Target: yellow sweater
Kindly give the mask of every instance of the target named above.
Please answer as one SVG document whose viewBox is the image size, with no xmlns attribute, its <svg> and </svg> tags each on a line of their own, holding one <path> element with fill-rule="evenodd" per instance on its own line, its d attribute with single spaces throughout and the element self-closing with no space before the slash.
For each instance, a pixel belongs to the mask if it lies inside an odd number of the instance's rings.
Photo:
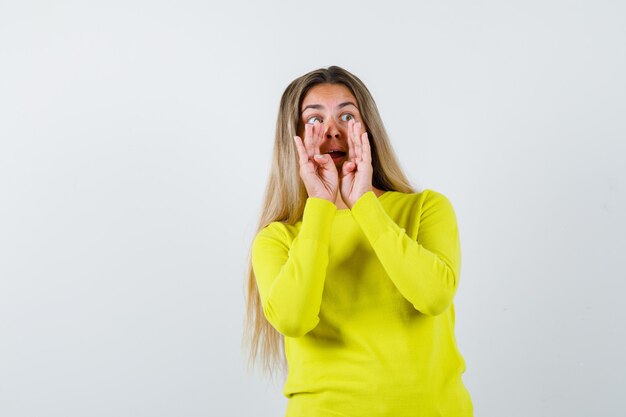
<svg viewBox="0 0 626 417">
<path fill-rule="evenodd" d="M 461 260 L 459 233 L 454 208 L 445 196 L 432 190 L 413 194 L 389 191 L 377 197 L 372 190 L 361 196 L 351 209 L 337 209 L 335 204 L 321 198 L 308 198 L 301 221 L 292 226 L 275 221 L 259 232 L 253 241 L 252 262 L 265 316 L 275 329 L 285 336 L 285 348 L 289 369 L 283 392 L 288 400 L 286 417 L 435 417 L 468 417 L 473 415 L 473 404 L 461 378 L 466 363 L 457 348 L 454 333 L 455 312 L 452 301 L 459 283 Z"/>
</svg>

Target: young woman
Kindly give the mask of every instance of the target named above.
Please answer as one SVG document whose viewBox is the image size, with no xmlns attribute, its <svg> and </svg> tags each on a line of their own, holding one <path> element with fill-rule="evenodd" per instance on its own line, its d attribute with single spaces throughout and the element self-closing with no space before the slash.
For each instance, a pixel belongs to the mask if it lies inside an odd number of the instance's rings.
<svg viewBox="0 0 626 417">
<path fill-rule="evenodd" d="M 397 162 L 373 98 L 361 80 L 342 68 L 334 66 L 309 72 L 293 81 L 286 89 L 280 102 L 272 165 L 258 231 L 252 244 L 248 286 L 247 323 L 251 344 L 251 361 L 259 354 L 266 369 L 289 368 L 283 392 L 288 399 L 286 416 L 401 417 L 472 417 L 473 404 L 461 378 L 466 364 L 457 347 L 454 334 L 455 315 L 453 300 L 459 282 L 461 261 L 459 233 L 454 209 L 446 196 L 433 190 L 414 191 Z"/>
</svg>

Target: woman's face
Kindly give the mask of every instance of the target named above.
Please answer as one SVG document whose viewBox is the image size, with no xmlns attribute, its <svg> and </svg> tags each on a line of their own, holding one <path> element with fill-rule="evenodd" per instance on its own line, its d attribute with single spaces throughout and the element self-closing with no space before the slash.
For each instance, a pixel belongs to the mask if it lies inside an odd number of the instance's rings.
<svg viewBox="0 0 626 417">
<path fill-rule="evenodd" d="M 317 85 L 310 89 L 303 100 L 300 111 L 300 122 L 298 128 L 298 135 L 304 140 L 304 127 L 305 123 L 313 124 L 317 121 L 323 124 L 323 139 L 320 144 L 320 152 L 323 154 L 331 152 L 335 164 L 339 169 L 347 157 L 348 149 L 348 122 L 353 119 L 357 122 L 361 122 L 364 130 L 366 128 L 357 105 L 357 101 L 348 88 L 342 84 L 325 84 Z"/>
</svg>

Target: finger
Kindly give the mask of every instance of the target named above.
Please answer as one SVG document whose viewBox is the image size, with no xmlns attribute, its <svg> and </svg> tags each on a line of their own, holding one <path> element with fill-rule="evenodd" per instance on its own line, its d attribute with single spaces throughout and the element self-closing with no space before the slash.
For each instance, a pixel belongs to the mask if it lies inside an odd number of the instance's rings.
<svg viewBox="0 0 626 417">
<path fill-rule="evenodd" d="M 367 132 L 364 132 L 361 136 L 361 140 L 363 152 L 363 161 L 371 163 L 372 161 L 371 152 L 371 148 Z"/>
<path fill-rule="evenodd" d="M 322 123 L 318 121 L 316 121 L 314 125 L 314 146 L 315 152 L 316 154 L 320 154 L 320 145 L 322 141 L 322 138 L 324 127 Z"/>
<path fill-rule="evenodd" d="M 360 123 L 355 123 L 354 125 L 353 134 L 355 146 L 355 150 L 356 158 L 358 161 L 362 160 L 363 156 L 362 144 L 360 138 Z"/>
<path fill-rule="evenodd" d="M 354 142 L 351 137 L 350 137 L 347 142 L 348 142 L 348 148 L 349 146 L 348 155 L 347 161 L 355 161 L 355 159 L 356 155 Z"/>
<path fill-rule="evenodd" d="M 321 169 L 331 171 L 336 171 L 336 168 L 333 161 L 331 156 L 327 154 L 316 154 L 314 157 L 315 162 L 318 164 Z"/>
<path fill-rule="evenodd" d="M 315 156 L 315 150 L 313 144 L 312 134 L 313 126 L 307 123 L 305 123 L 305 129 L 304 146 L 309 157 L 313 157 L 314 154 Z"/>
<path fill-rule="evenodd" d="M 353 119 L 349 121 L 348 126 L 348 136 L 347 140 L 348 144 L 348 156 L 347 160 L 350 161 L 354 161 L 355 157 L 355 149 L 354 142 L 352 136 L 352 131 L 354 123 Z"/>
<path fill-rule="evenodd" d="M 294 141 L 298 154 L 298 159 L 300 166 L 307 163 L 309 159 L 307 152 L 303 144 L 302 139 L 298 136 L 294 136 Z"/>
<path fill-rule="evenodd" d="M 343 163 L 342 168 L 342 177 L 343 177 L 351 173 L 355 170 L 356 166 L 356 164 L 352 161 L 347 161 Z"/>
</svg>

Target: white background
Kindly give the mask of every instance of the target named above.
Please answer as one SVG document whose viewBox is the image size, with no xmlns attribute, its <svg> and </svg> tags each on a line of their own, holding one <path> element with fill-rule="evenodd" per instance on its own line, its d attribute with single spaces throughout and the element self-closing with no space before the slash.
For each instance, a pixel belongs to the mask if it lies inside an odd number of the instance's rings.
<svg viewBox="0 0 626 417">
<path fill-rule="evenodd" d="M 279 98 L 289 81 L 320 66 L 339 65 L 359 76 L 372 91 L 403 167 L 418 190 L 429 188 L 445 194 L 456 207 L 463 253 L 461 283 L 456 297 L 458 345 L 468 365 L 464 377 L 478 416 L 622 416 L 626 376 L 624 311 L 626 230 L 626 82 L 626 6 L 621 1 L 493 1 L 347 2 L 73 1 L 0 1 L 0 414 L 4 417 L 169 416 L 281 416 L 285 406 L 281 385 L 246 372 L 246 354 L 241 348 L 246 262 L 268 174 Z"/>
</svg>

